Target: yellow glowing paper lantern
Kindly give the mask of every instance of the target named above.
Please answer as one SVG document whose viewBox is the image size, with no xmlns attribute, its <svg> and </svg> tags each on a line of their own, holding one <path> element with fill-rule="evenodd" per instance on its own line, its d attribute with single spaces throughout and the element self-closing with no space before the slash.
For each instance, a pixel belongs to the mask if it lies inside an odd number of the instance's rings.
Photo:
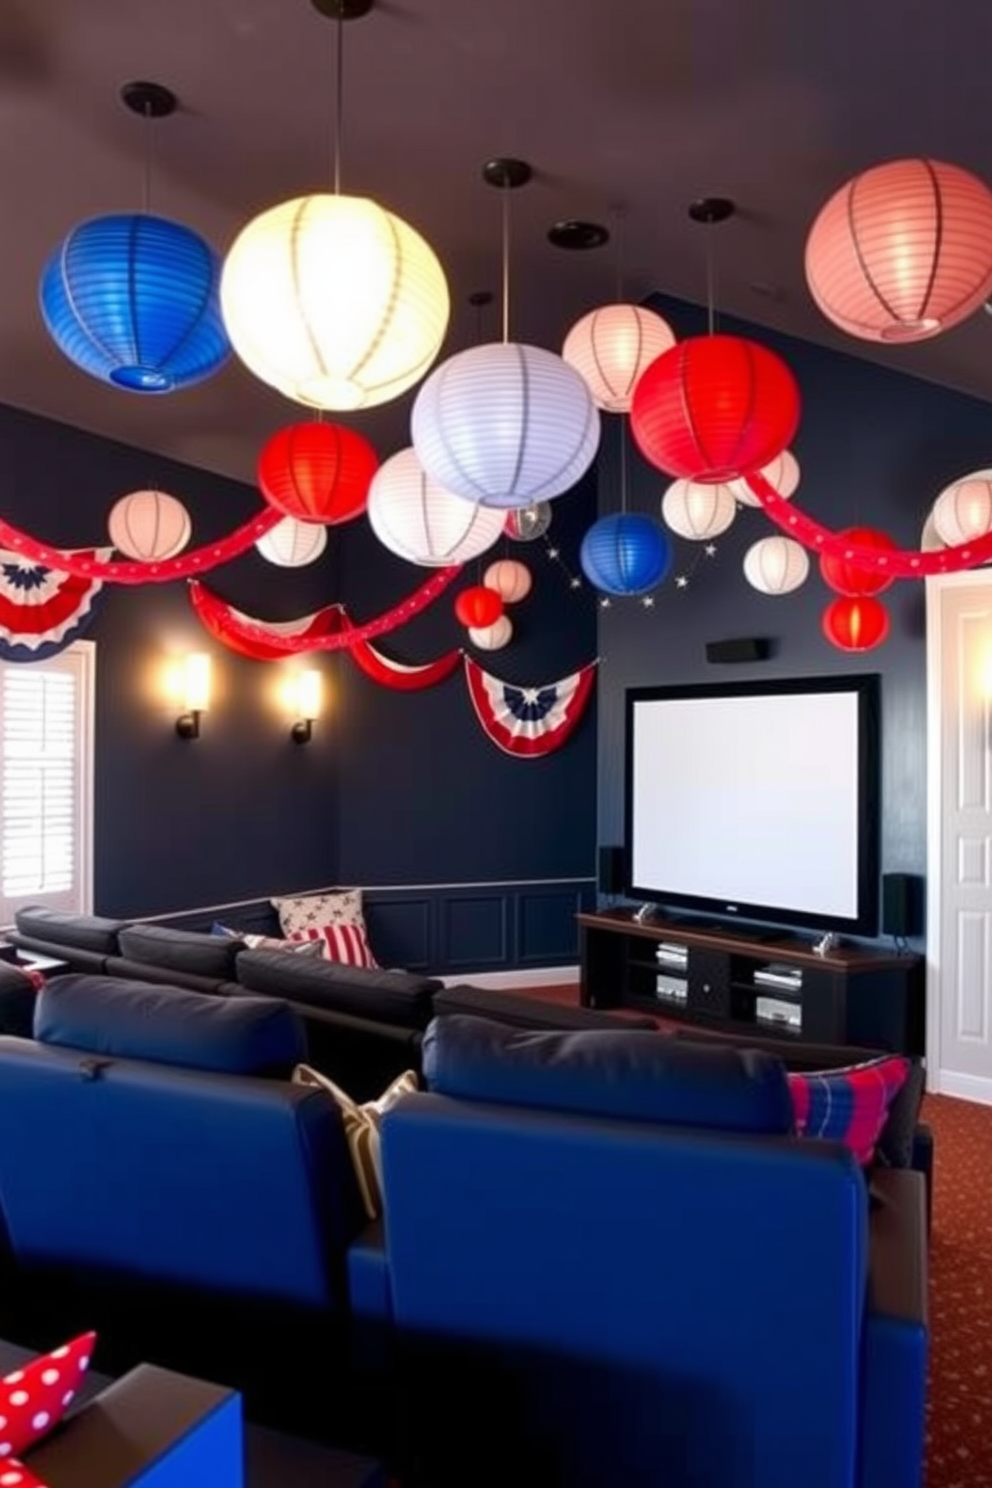
<svg viewBox="0 0 992 1488">
<path fill-rule="evenodd" d="M 316 194 L 284 202 L 263 212 L 245 226 L 234 241 L 223 266 L 220 289 L 221 310 L 235 352 L 253 374 L 299 404 L 329 410 L 350 411 L 386 403 L 422 379 L 437 356 L 447 328 L 450 306 L 446 277 L 433 250 L 412 227 L 371 200 L 336 194 Z"/>
</svg>

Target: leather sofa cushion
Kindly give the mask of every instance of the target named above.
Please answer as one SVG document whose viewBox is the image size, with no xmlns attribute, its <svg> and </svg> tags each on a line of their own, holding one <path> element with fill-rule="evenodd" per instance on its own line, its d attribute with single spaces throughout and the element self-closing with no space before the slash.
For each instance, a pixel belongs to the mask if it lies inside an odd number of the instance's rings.
<svg viewBox="0 0 992 1488">
<path fill-rule="evenodd" d="M 78 947 L 103 955 L 117 954 L 119 933 L 129 925 L 127 921 L 52 910 L 41 906 L 27 906 L 15 912 L 15 922 L 18 932 L 27 937 L 69 947 Z"/>
<path fill-rule="evenodd" d="M 68 974 L 51 980 L 37 996 L 33 1034 L 40 1043 L 69 1047 L 94 1054 L 240 1075 L 270 1075 L 288 1079 L 295 1065 L 307 1057 L 305 1029 L 292 1009 L 275 999 L 260 997 L 224 998 L 113 977 Z"/>
<path fill-rule="evenodd" d="M 425 1029 L 432 1016 L 432 997 L 444 987 L 442 981 L 401 971 L 374 970 L 345 964 L 288 955 L 283 951 L 243 950 L 237 956 L 236 969 L 237 981 L 250 990 L 333 1011 L 348 1013 L 358 1017 L 411 1029 Z"/>
<path fill-rule="evenodd" d="M 436 1093 L 479 1101 L 751 1134 L 789 1134 L 794 1128 L 793 1108 L 784 1065 L 775 1057 L 760 1052 L 680 1042 L 657 1032 L 619 1031 L 537 1032 L 512 1028 L 487 1019 L 454 1014 L 436 1018 L 425 1032 L 422 1067 L 428 1088 Z"/>
<path fill-rule="evenodd" d="M 188 931 L 157 925 L 131 925 L 121 931 L 119 937 L 121 957 L 134 962 L 145 963 L 170 970 L 218 980 L 235 980 L 235 956 L 244 947 L 241 941 L 200 932 Z"/>
</svg>

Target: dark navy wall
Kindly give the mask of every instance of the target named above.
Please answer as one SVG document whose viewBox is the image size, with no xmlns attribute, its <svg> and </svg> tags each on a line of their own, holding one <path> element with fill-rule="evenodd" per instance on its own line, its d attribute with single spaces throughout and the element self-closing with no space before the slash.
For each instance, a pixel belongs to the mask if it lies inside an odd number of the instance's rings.
<svg viewBox="0 0 992 1488">
<path fill-rule="evenodd" d="M 628 685 L 801 676 L 876 670 L 882 677 L 883 720 L 882 871 L 926 872 L 924 584 L 901 580 L 880 597 L 892 617 L 890 637 L 879 649 L 855 656 L 835 649 L 822 636 L 819 617 L 834 594 L 824 584 L 814 560 L 807 583 L 793 595 L 775 598 L 757 593 L 743 577 L 742 559 L 749 544 L 777 530 L 760 510 L 741 510 L 732 528 L 716 541 L 716 555 L 706 558 L 701 545 L 673 537 L 675 564 L 652 609 L 645 610 L 634 601 L 617 602 L 600 614 L 600 647 L 603 654 L 599 719 L 599 838 L 604 844 L 623 841 L 623 699 Z M 992 413 L 987 404 L 849 356 L 725 319 L 720 328 L 755 337 L 785 358 L 799 382 L 803 404 L 801 426 L 792 446 L 803 471 L 795 501 L 831 528 L 870 524 L 883 529 L 902 547 L 919 547 L 922 526 L 935 497 L 953 478 L 992 463 Z M 758 664 L 707 664 L 705 642 L 747 636 L 765 636 L 773 642 L 771 659 Z M 630 506 L 656 513 L 669 480 L 633 453 Z M 680 337 L 705 332 L 705 314 L 697 308 L 658 297 L 657 307 Z M 603 510 L 612 509 L 609 492 L 616 477 L 610 442 L 601 476 Z M 680 571 L 690 578 L 681 591 L 672 580 Z M 807 852 L 810 845 L 794 843 L 786 850 Z"/>
<path fill-rule="evenodd" d="M 343 882 L 382 885 L 499 883 L 532 879 L 571 880 L 594 873 L 596 702 L 568 746 L 545 760 L 510 760 L 484 736 L 472 712 L 461 673 L 426 693 L 394 693 L 369 680 L 345 655 L 325 654 L 308 661 L 324 671 L 327 711 L 308 746 L 295 746 L 273 696 L 283 666 L 248 661 L 213 642 L 192 614 L 184 584 L 108 586 L 86 637 L 97 643 L 95 906 L 99 912 L 125 916 L 155 915 Z M 0 409 L 1 513 L 33 534 L 67 547 L 106 544 L 106 520 L 114 500 L 136 488 L 155 485 L 183 499 L 194 518 L 194 545 L 225 534 L 259 509 L 255 490 L 13 409 Z M 423 582 L 427 572 L 390 556 L 362 523 L 333 530 L 325 557 L 304 569 L 278 570 L 252 551 L 207 576 L 208 585 L 236 607 L 269 620 L 286 620 L 341 599 L 357 622 L 382 611 Z M 558 679 L 596 655 L 596 608 L 589 591 L 573 594 L 564 571 L 537 545 L 505 545 L 505 553 L 533 564 L 534 595 L 514 610 L 518 641 L 506 651 L 480 656 L 487 669 L 523 685 Z M 513 887 L 482 898 L 467 890 L 451 912 L 430 895 L 430 915 L 445 917 L 445 954 L 466 967 L 481 961 L 567 960 L 577 890 L 549 885 L 547 905 Z M 174 734 L 175 705 L 162 694 L 165 666 L 190 650 L 208 650 L 214 661 L 214 704 L 195 743 Z M 380 640 L 380 649 L 400 661 L 423 661 L 465 640 L 451 608 L 457 587 L 415 623 Z M 595 510 L 595 481 L 556 507 L 553 535 L 574 572 L 578 541 Z M 406 924 L 399 910 L 385 936 L 384 956 L 438 962 L 436 936 L 404 942 Z M 476 581 L 495 553 L 473 566 L 465 581 Z"/>
</svg>

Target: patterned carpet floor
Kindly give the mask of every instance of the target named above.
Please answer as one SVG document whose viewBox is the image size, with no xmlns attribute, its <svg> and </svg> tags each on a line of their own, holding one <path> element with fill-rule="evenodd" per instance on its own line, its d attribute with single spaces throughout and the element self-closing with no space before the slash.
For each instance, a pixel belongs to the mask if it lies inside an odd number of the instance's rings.
<svg viewBox="0 0 992 1488">
<path fill-rule="evenodd" d="M 926 1096 L 922 1115 L 935 1133 L 934 1211 L 930 1255 L 931 1360 L 925 1488 L 992 1488 L 992 1108 L 945 1096 Z M 576 984 L 532 988 L 529 995 L 560 1004 L 578 1004 Z"/>
</svg>

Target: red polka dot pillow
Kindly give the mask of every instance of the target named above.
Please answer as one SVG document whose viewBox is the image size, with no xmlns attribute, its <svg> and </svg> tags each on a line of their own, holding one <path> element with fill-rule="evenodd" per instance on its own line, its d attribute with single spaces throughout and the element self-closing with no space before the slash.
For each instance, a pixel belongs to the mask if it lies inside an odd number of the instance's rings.
<svg viewBox="0 0 992 1488">
<path fill-rule="evenodd" d="M 911 1062 L 902 1056 L 885 1056 L 858 1065 L 809 1073 L 789 1072 L 788 1081 L 799 1135 L 841 1142 L 850 1148 L 861 1165 L 871 1164 L 892 1103 L 907 1079 Z"/>
<path fill-rule="evenodd" d="M 276 908 L 283 933 L 290 941 L 318 941 L 324 960 L 370 968 L 378 966 L 369 944 L 363 911 L 361 889 L 352 889 L 315 895 L 271 899 L 271 903 Z"/>
<path fill-rule="evenodd" d="M 96 1341 L 95 1333 L 89 1332 L 9 1373 L 0 1380 L 0 1488 L 43 1488 L 39 1480 L 19 1459 L 20 1454 L 33 1445 L 59 1422 L 76 1395 L 89 1364 Z"/>
</svg>

